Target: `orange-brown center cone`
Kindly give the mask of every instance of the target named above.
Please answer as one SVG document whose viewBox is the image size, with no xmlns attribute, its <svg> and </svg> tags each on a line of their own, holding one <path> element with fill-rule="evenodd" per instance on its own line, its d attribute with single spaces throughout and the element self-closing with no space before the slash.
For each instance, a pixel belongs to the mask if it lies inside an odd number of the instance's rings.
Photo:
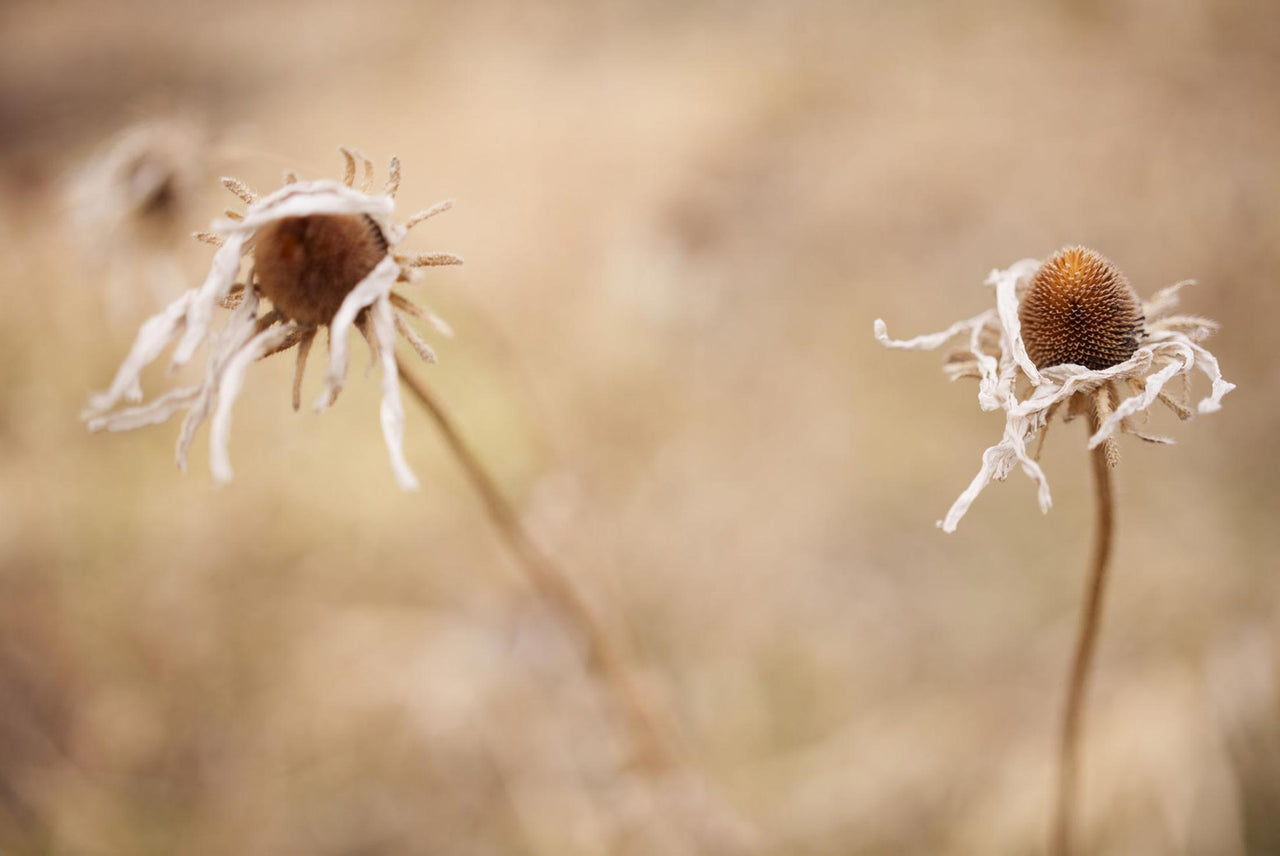
<svg viewBox="0 0 1280 856">
<path fill-rule="evenodd" d="M 1130 358 L 1137 349 L 1144 322 L 1141 302 L 1123 274 L 1108 260 L 1094 251 L 1083 247 L 1071 247 L 1059 251 L 1044 262 L 1034 276 L 1019 309 L 1023 340 L 1029 357 L 1038 368 L 1071 363 L 1096 371 L 1116 365 Z"/>
<path fill-rule="evenodd" d="M 257 232 L 254 259 L 258 288 L 286 318 L 310 326 L 328 325 L 334 317 L 348 293 L 386 256 L 388 248 L 379 228 L 366 215 L 319 214 L 272 221 Z"/>
</svg>

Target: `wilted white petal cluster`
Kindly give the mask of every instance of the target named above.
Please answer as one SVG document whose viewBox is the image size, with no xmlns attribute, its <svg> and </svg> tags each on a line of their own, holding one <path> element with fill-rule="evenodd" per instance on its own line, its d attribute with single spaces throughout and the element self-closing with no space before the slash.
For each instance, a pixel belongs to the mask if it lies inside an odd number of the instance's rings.
<svg viewBox="0 0 1280 856">
<path fill-rule="evenodd" d="M 343 149 L 348 165 L 344 182 L 324 180 L 301 182 L 290 176 L 283 188 L 259 199 L 241 183 L 227 179 L 223 183 L 249 203 L 244 217 L 230 216 L 213 222 L 214 233 L 202 237 L 219 245 L 203 285 L 189 291 L 142 325 L 131 349 L 107 390 L 92 396 L 83 415 L 91 430 L 125 430 L 165 421 L 178 411 L 186 411 L 177 446 L 177 462 L 185 469 L 187 452 L 199 426 L 211 416 L 210 466 L 215 479 L 223 483 L 233 477 L 228 450 L 232 409 L 250 365 L 262 358 L 300 344 L 296 391 L 308 350 L 318 325 L 329 327 L 330 358 L 315 411 L 331 406 L 344 385 L 349 361 L 347 340 L 353 326 L 365 335 L 382 371 L 381 423 L 396 481 L 407 491 L 419 486 L 402 453 L 403 415 L 394 338 L 398 329 L 420 353 L 434 353 L 395 311 L 428 320 L 438 329 L 448 329 L 434 314 L 392 291 L 397 281 L 408 281 L 423 257 L 405 258 L 394 253 L 410 227 L 391 222 L 399 180 L 399 161 L 392 160 L 391 177 L 384 193 L 372 193 L 372 166 L 366 159 L 363 189 L 354 189 L 355 155 Z M 274 222 L 319 215 L 359 215 L 375 228 L 386 254 L 346 292 L 336 313 L 321 325 L 289 317 L 277 307 L 259 313 L 263 289 L 251 270 L 249 283 L 236 283 L 246 255 L 255 251 L 261 229 Z M 141 401 L 141 373 L 176 341 L 169 369 L 187 364 L 201 345 L 211 346 L 203 383 L 174 390 L 149 403 L 115 409 L 121 401 Z M 214 334 L 214 318 L 219 306 L 234 306 L 226 325 Z M 450 207 L 444 203 L 410 218 L 413 225 Z M 460 257 L 435 253 L 432 264 L 460 264 Z"/>
<path fill-rule="evenodd" d="M 1185 418 L 1191 414 L 1167 390 L 1176 379 L 1185 384 L 1196 369 L 1211 381 L 1211 393 L 1197 404 L 1199 413 L 1215 412 L 1234 385 L 1224 380 L 1216 358 L 1199 343 L 1216 329 L 1215 322 L 1193 316 L 1171 316 L 1182 282 L 1161 291 L 1142 305 L 1147 323 L 1135 354 L 1123 362 L 1098 371 L 1069 363 L 1037 369 L 1028 356 L 1019 319 L 1019 305 L 1042 262 L 1025 258 L 1006 269 L 992 271 L 985 282 L 996 291 L 996 308 L 952 325 L 944 331 L 904 340 L 891 339 L 883 319 L 874 320 L 874 337 L 888 348 L 932 351 L 953 340 L 962 340 L 962 347 L 943 369 L 952 378 L 975 377 L 979 380 L 978 401 L 983 411 L 1003 410 L 1006 420 L 1001 440 L 984 452 L 979 471 L 938 525 L 951 533 L 982 490 L 994 480 L 1003 480 L 1018 466 L 1036 483 L 1040 510 L 1049 511 L 1052 501 L 1047 479 L 1029 446 L 1045 429 L 1049 418 L 1077 395 L 1124 388 L 1130 393 L 1103 417 L 1087 444 L 1091 450 L 1120 433 L 1132 433 L 1152 442 L 1170 442 L 1142 434 L 1137 423 L 1157 400 L 1166 403 Z"/>
</svg>

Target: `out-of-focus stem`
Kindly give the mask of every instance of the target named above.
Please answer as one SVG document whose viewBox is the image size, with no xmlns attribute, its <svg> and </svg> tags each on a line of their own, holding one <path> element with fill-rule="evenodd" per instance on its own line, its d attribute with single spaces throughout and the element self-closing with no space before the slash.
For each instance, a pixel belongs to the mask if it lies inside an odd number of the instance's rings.
<svg viewBox="0 0 1280 856">
<path fill-rule="evenodd" d="M 1091 453 L 1096 499 L 1096 522 L 1086 597 L 1069 677 L 1061 737 L 1056 800 L 1049 851 L 1056 856 L 1069 856 L 1073 851 L 1072 835 L 1077 805 L 1079 756 L 1083 712 L 1093 656 L 1099 634 L 1114 524 L 1114 504 L 1107 442 L 1098 445 Z M 1090 434 L 1099 428 L 1099 418 L 1091 412 Z"/>
<path fill-rule="evenodd" d="M 627 662 L 609 632 L 593 613 L 565 573 L 537 547 L 524 528 L 517 513 L 484 465 L 463 439 L 457 427 L 443 406 L 423 382 L 400 364 L 399 371 L 401 380 L 437 424 L 447 444 L 479 494 L 493 524 L 533 586 L 587 646 L 589 666 L 608 688 L 628 727 L 635 764 L 655 774 L 676 769 L 678 756 L 657 724 L 644 696 L 631 678 Z"/>
</svg>

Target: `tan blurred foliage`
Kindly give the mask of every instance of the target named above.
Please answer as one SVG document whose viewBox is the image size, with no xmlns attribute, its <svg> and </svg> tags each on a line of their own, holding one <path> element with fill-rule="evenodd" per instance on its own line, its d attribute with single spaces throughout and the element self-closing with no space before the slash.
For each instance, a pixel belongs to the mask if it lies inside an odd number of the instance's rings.
<svg viewBox="0 0 1280 856">
<path fill-rule="evenodd" d="M 684 748 L 772 854 L 1035 853 L 1045 838 L 1052 754 L 1091 518 L 1083 430 L 1056 430 L 1044 457 L 1057 505 L 1042 518 L 1024 479 L 990 489 L 952 537 L 933 528 L 999 429 L 967 384 L 947 385 L 933 357 L 885 353 L 870 335 L 877 315 L 903 334 L 933 330 L 987 306 L 987 270 L 1080 241 L 1107 254 L 1142 294 L 1192 276 L 1183 306 L 1223 323 L 1212 346 L 1237 389 L 1218 414 L 1178 426 L 1174 448 L 1123 445 L 1115 574 L 1086 732 L 1084 812 L 1090 853 L 1272 853 L 1277 839 L 1280 619 L 1275 486 L 1280 479 L 1280 377 L 1267 346 L 1280 318 L 1280 6 L 1234 0 L 1085 2 L 529 4 L 82 2 L 16 2 L 0 7 L 0 647 L 0 851 L 55 854 L 693 853 L 670 819 L 682 796 L 655 797 L 619 765 L 618 731 L 574 648 L 522 585 L 425 417 L 410 412 L 406 448 L 424 491 L 396 491 L 375 422 L 377 384 L 354 375 L 342 402 L 322 417 L 290 410 L 287 364 L 252 373 L 235 418 L 236 483 L 213 491 L 199 440 L 188 477 L 172 469 L 175 424 L 114 436 L 88 435 L 75 417 L 87 393 L 106 384 L 149 300 L 122 329 L 103 323 L 103 271 L 69 221 L 60 181 L 124 126 L 173 113 L 202 117 L 212 132 L 207 168 L 270 190 L 284 169 L 332 177 L 340 143 L 403 159 L 405 210 L 454 196 L 459 206 L 415 235 L 411 251 L 457 250 L 469 264 L 417 291 L 458 331 L 429 375 L 545 542 L 639 653 L 644 686 L 671 711 Z M 211 186 L 181 230 L 200 229 L 227 204 Z M 211 253 L 193 241 L 174 257 L 194 285 Z"/>
</svg>

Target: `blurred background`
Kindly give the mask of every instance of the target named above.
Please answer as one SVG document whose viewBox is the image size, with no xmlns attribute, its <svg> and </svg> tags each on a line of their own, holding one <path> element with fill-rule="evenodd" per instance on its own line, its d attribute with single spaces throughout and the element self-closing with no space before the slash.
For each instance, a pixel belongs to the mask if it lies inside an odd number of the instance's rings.
<svg viewBox="0 0 1280 856">
<path fill-rule="evenodd" d="M 934 527 L 1000 434 L 1001 416 L 979 412 L 972 382 L 946 383 L 938 355 L 884 351 L 870 335 L 877 316 L 899 337 L 938 330 L 991 305 L 987 271 L 1079 241 L 1111 257 L 1143 296 L 1185 277 L 1184 309 L 1223 322 L 1211 346 L 1236 390 L 1220 413 L 1183 424 L 1156 416 L 1173 448 L 1123 443 L 1115 565 L 1086 727 L 1082 842 L 1093 854 L 1257 854 L 1280 852 L 1280 586 L 1277 576 L 1280 380 L 1268 342 L 1280 320 L 1280 5 L 1236 0 L 1013 2 L 474 3 L 11 0 L 0 6 L 0 692 L 0 852 L 19 854 L 672 854 L 746 850 L 770 854 L 1041 853 L 1047 830 L 1055 746 L 1093 516 L 1083 428 L 1055 425 L 1044 455 L 1056 506 L 1043 517 L 1021 473 L 984 493 L 953 537 Z M 464 255 L 410 291 L 453 323 L 456 340 L 432 339 L 442 363 L 424 371 L 535 532 L 634 656 L 635 674 L 701 778 L 700 787 L 665 788 L 630 771 L 618 721 L 573 639 L 530 590 L 429 421 L 409 405 L 406 447 L 423 491 L 397 491 L 377 424 L 377 379 L 364 379 L 361 348 L 345 397 L 322 417 L 289 408 L 290 358 L 251 371 L 231 435 L 236 481 L 214 490 L 202 431 L 185 477 L 172 464 L 178 424 L 92 436 L 76 417 L 89 392 L 105 387 L 144 317 L 203 278 L 212 250 L 185 237 L 237 202 L 216 183 L 225 174 L 270 191 L 289 167 L 308 177 L 340 176 L 339 144 L 404 160 L 403 213 L 454 197 L 457 208 L 414 231 L 407 248 Z M 143 166 L 118 181 L 121 150 Z M 149 373 L 149 395 L 176 381 Z"/>
</svg>

